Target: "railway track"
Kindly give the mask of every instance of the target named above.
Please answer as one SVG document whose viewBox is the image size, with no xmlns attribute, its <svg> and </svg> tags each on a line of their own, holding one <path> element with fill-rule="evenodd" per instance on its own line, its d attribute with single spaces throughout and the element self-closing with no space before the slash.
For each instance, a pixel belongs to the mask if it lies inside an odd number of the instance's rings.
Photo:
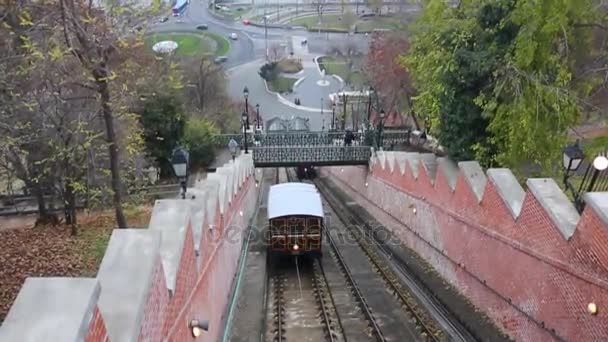
<svg viewBox="0 0 608 342">
<path fill-rule="evenodd" d="M 290 341 L 317 341 L 340 342 L 344 340 L 328 286 L 321 266 L 317 260 L 306 258 L 294 258 L 287 257 L 274 261 L 269 281 L 269 302 L 272 306 L 270 312 L 273 318 L 267 321 L 272 323 L 268 328 L 267 341 L 279 342 Z"/>
<path fill-rule="evenodd" d="M 369 334 L 377 341 L 383 342 L 387 340 L 381 330 L 379 323 L 372 313 L 372 310 L 354 279 L 353 275 L 333 238 L 325 228 L 326 245 L 330 247 L 330 252 L 346 280 L 352 294 L 355 298 L 361 311 L 369 325 Z M 287 177 L 288 181 L 297 181 L 297 179 L 294 175 L 294 171 L 286 168 Z"/>
<path fill-rule="evenodd" d="M 376 270 L 381 276 L 394 295 L 398 298 L 407 312 L 411 317 L 422 338 L 428 341 L 475 341 L 474 336 L 445 308 L 408 272 L 407 265 L 397 259 L 370 233 L 371 227 L 363 220 L 347 205 L 341 201 L 319 181 L 314 181 L 322 196 L 345 226 L 347 234 L 356 241 Z M 329 241 L 333 244 L 330 234 L 326 231 Z"/>
</svg>

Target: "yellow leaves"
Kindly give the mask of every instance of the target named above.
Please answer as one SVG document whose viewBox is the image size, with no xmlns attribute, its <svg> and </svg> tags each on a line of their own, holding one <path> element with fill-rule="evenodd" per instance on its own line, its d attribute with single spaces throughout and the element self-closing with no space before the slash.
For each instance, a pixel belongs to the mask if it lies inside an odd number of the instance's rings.
<svg viewBox="0 0 608 342">
<path fill-rule="evenodd" d="M 22 11 L 19 16 L 20 24 L 21 26 L 28 27 L 33 26 L 34 24 L 30 15 L 29 12 L 25 11 Z"/>
<path fill-rule="evenodd" d="M 54 46 L 49 52 L 50 59 L 53 61 L 57 61 L 61 59 L 64 55 L 64 53 L 60 47 L 58 46 Z"/>
</svg>

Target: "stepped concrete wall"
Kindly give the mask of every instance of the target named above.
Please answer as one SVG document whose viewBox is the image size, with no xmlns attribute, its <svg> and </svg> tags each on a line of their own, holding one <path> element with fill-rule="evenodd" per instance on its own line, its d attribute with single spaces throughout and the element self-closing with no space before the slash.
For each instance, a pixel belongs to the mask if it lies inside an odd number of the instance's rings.
<svg viewBox="0 0 608 342">
<path fill-rule="evenodd" d="M 192 319 L 209 320 L 209 331 L 198 337 L 199 341 L 216 341 L 222 334 L 221 322 L 229 299 L 231 284 L 236 271 L 244 234 L 255 209 L 258 194 L 251 154 L 243 155 L 225 165 L 187 191 L 187 199 L 162 200 L 156 201 L 148 228 L 132 229 L 117 229 L 113 232 L 96 278 L 28 278 L 0 329 L 0 341 L 174 341 L 185 341 L 193 339 L 188 324 Z"/>
<path fill-rule="evenodd" d="M 330 167 L 321 169 L 322 176 L 327 176 L 396 235 L 403 244 L 412 249 L 434 266 L 437 271 L 482 310 L 513 338 L 524 341 L 568 340 L 585 341 L 608 341 L 608 193 L 590 193 L 586 195 L 587 207 L 580 216 L 553 179 L 528 179 L 525 191 L 509 169 L 491 169 L 484 172 L 477 162 L 454 162 L 428 154 L 397 152 L 379 152 L 371 159 L 368 167 Z M 599 308 L 595 316 L 588 311 L 590 302 Z"/>
</svg>

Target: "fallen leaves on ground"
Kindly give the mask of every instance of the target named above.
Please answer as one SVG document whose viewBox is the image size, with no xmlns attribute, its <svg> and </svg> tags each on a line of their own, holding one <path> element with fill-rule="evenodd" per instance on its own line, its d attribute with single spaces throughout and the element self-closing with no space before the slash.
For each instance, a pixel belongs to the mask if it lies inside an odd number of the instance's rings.
<svg viewBox="0 0 608 342">
<path fill-rule="evenodd" d="M 33 228 L 27 227 L 2 231 L 0 233 L 0 322 L 4 320 L 22 285 L 27 277 L 94 277 L 101 261 L 108 240 L 115 225 L 112 210 L 92 214 L 79 216 L 79 228 L 78 235 L 73 238 L 70 234 L 70 227 L 65 225 L 53 227 L 45 226 Z M 127 219 L 130 227 L 147 227 L 151 212 L 150 207 L 142 207 L 127 213 Z"/>
</svg>

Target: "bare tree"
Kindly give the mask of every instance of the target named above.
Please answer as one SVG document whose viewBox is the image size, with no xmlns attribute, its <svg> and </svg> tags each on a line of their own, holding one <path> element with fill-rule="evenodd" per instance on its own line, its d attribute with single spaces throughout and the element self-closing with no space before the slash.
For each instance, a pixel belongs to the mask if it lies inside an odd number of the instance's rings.
<svg viewBox="0 0 608 342">
<path fill-rule="evenodd" d="M 327 0 L 311 0 L 311 4 L 312 6 L 315 10 L 319 18 L 319 24 L 323 23 L 322 22 L 322 19 L 323 13 L 327 4 Z"/>
<path fill-rule="evenodd" d="M 269 51 L 269 57 L 271 62 L 277 62 L 283 57 L 284 53 L 284 47 L 282 47 L 279 43 L 275 43 L 270 46 Z"/>
<path fill-rule="evenodd" d="M 106 139 L 108 147 L 111 178 L 111 185 L 117 224 L 120 228 L 127 228 L 127 223 L 122 208 L 122 197 L 123 187 L 121 177 L 121 168 L 119 150 L 119 143 L 115 127 L 116 111 L 126 110 L 124 100 L 129 98 L 129 81 L 137 80 L 140 73 L 135 70 L 139 64 L 131 53 L 138 51 L 131 42 L 134 38 L 128 26 L 129 21 L 124 20 L 125 15 L 133 15 L 138 12 L 125 7 L 110 7 L 105 13 L 98 9 L 93 7 L 92 2 L 86 2 L 82 0 L 59 0 L 60 23 L 65 45 L 68 51 L 78 60 L 81 70 L 88 73 L 92 79 L 83 86 L 95 90 L 105 126 Z"/>
</svg>

